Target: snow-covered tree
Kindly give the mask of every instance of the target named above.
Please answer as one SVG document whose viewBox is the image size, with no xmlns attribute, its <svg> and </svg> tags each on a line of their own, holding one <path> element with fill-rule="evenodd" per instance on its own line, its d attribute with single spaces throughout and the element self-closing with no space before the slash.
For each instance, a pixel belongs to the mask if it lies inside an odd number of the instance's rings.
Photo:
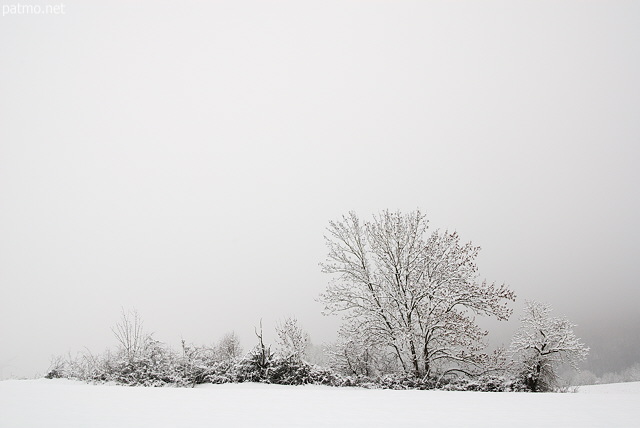
<svg viewBox="0 0 640 428">
<path fill-rule="evenodd" d="M 477 281 L 477 268 L 475 261 L 480 248 L 469 243 L 461 244 L 457 233 L 435 231 L 428 235 L 426 217 L 419 211 L 406 214 L 384 211 L 370 221 L 361 222 L 353 211 L 338 221 L 331 221 L 325 238 L 329 251 L 326 262 L 321 264 L 323 272 L 337 275 L 321 296 L 327 313 L 341 312 L 348 321 L 346 326 L 372 346 L 382 346 L 392 352 L 405 372 L 423 376 L 438 368 L 450 370 L 460 369 L 469 364 L 480 364 L 482 360 L 479 356 L 485 332 L 476 324 L 474 315 L 490 315 L 502 320 L 507 320 L 511 313 L 506 301 L 515 299 L 514 293 L 504 284 L 499 286 Z"/>
<path fill-rule="evenodd" d="M 305 354 L 305 350 L 308 342 L 309 342 L 309 335 L 300 327 L 296 318 L 294 317 L 287 318 L 276 326 L 277 338 L 277 351 L 280 356 L 284 358 L 289 358 L 301 362 Z"/>
<path fill-rule="evenodd" d="M 241 345 L 240 340 L 235 331 L 231 331 L 224 336 L 220 341 L 217 347 L 217 353 L 219 357 L 222 361 L 229 362 L 233 361 L 241 357 L 243 352 L 243 349 Z"/>
<path fill-rule="evenodd" d="M 550 315 L 552 309 L 550 305 L 528 300 L 525 305 L 524 314 L 521 320 L 521 326 L 514 336 L 510 349 L 516 363 L 516 369 L 531 391 L 540 391 L 551 390 L 557 385 L 558 375 L 558 368 L 564 363 L 568 363 L 574 370 L 579 370 L 579 363 L 585 360 L 589 350 L 572 331 L 575 325 L 565 318 L 554 317 Z"/>
</svg>

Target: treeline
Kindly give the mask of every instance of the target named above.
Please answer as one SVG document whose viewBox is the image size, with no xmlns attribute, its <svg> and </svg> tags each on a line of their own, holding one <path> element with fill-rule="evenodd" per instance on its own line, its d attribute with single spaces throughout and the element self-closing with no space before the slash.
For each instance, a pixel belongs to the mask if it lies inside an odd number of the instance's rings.
<svg viewBox="0 0 640 428">
<path fill-rule="evenodd" d="M 104 383 L 111 382 L 123 385 L 157 387 L 167 386 L 188 387 L 207 383 L 212 384 L 254 382 L 288 385 L 314 384 L 340 387 L 345 386 L 394 389 L 433 389 L 487 391 L 527 391 L 526 384 L 505 373 L 501 375 L 486 375 L 476 378 L 424 376 L 420 378 L 404 373 L 379 373 L 368 375 L 342 370 L 336 363 L 340 359 L 330 358 L 328 368 L 307 362 L 305 357 L 309 348 L 309 337 L 298 325 L 293 317 L 276 326 L 277 340 L 275 351 L 263 341 L 262 328 L 256 329 L 257 343 L 249 352 L 244 353 L 236 333 L 228 333 L 215 346 L 193 346 L 183 341 L 180 349 L 176 350 L 143 332 L 142 323 L 137 312 L 123 313 L 121 321 L 112 329 L 119 343 L 118 348 L 96 355 L 87 350 L 72 356 L 54 358 L 45 378 L 65 378 L 94 383 Z"/>
<path fill-rule="evenodd" d="M 476 316 L 488 316 L 507 321 L 513 312 L 507 305 L 517 297 L 507 285 L 478 280 L 477 257 L 481 247 L 461 241 L 456 232 L 429 231 L 427 217 L 418 210 L 407 214 L 385 210 L 364 222 L 353 212 L 329 224 L 325 238 L 329 252 L 321 270 L 334 276 L 319 300 L 325 305 L 325 313 L 340 314 L 343 320 L 336 343 L 327 347 L 328 368 L 308 363 L 308 336 L 292 318 L 277 326 L 277 346 L 274 353 L 262 340 L 262 329 L 256 331 L 258 345 L 243 355 L 232 334 L 215 347 L 199 347 L 183 344 L 181 350 L 175 351 L 144 333 L 137 313 L 125 313 L 113 331 L 119 343 L 118 350 L 97 356 L 85 352 L 74 358 L 58 359 L 48 376 L 74 378 L 92 381 L 112 381 L 129 385 L 195 385 L 200 383 L 253 382 L 292 384 L 356 385 L 373 387 L 430 389 L 435 388 L 489 391 L 554 391 L 560 387 L 559 369 L 565 365 L 577 370 L 590 351 L 573 332 L 574 324 L 564 317 L 552 316 L 551 305 L 527 300 L 520 326 L 509 347 L 490 354 L 485 351 L 487 333 L 476 323 Z"/>
<path fill-rule="evenodd" d="M 589 370 L 583 370 L 572 377 L 570 382 L 574 385 L 589 385 L 602 384 L 615 383 L 636 382 L 640 382 L 640 363 L 635 363 L 634 365 L 618 372 L 609 372 L 605 373 L 601 376 L 598 376 Z"/>
</svg>

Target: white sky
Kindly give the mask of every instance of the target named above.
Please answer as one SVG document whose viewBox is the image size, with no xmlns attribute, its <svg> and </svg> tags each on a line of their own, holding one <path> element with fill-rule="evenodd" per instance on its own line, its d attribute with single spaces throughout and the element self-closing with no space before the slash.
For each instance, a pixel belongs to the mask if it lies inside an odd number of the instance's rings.
<svg viewBox="0 0 640 428">
<path fill-rule="evenodd" d="M 262 317 L 268 337 L 278 319 L 295 314 L 317 344 L 333 339 L 338 321 L 321 315 L 321 305 L 314 300 L 329 280 L 317 266 L 326 256 L 323 235 L 327 222 L 353 209 L 364 217 L 383 209 L 426 210 L 434 228 L 457 229 L 463 239 L 484 247 L 478 264 L 483 278 L 509 284 L 518 294 L 517 310 L 526 298 L 547 301 L 579 324 L 578 335 L 628 326 L 620 337 L 636 330 L 639 268 L 640 210 L 638 161 L 640 149 L 640 3 L 631 1 L 319 1 L 115 2 L 66 2 L 64 16 L 0 16 L 0 378 L 46 371 L 51 355 L 89 348 L 96 353 L 115 344 L 109 329 L 118 319 L 120 308 L 136 308 L 157 339 L 177 344 L 181 337 L 199 344 L 212 343 L 234 328 L 248 347 L 254 344 L 253 328 Z M 517 323 L 517 313 L 511 323 L 495 331 L 504 342 Z"/>
</svg>

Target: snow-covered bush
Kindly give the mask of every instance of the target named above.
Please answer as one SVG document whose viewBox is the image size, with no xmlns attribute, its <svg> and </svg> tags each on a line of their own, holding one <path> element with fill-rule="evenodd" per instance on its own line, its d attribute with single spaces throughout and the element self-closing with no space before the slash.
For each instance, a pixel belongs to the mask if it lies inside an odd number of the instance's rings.
<svg viewBox="0 0 640 428">
<path fill-rule="evenodd" d="M 168 384 L 186 384 L 189 380 L 184 378 L 180 359 L 169 347 L 147 335 L 143 345 L 133 359 L 127 352 L 120 352 L 108 366 L 109 370 L 107 374 L 96 380 L 114 381 L 121 384 L 136 386 L 162 386 Z"/>
<path fill-rule="evenodd" d="M 300 385 L 313 383 L 313 380 L 311 376 L 311 366 L 308 364 L 300 360 L 293 357 L 285 358 L 278 356 L 272 361 L 271 368 L 268 373 L 267 380 L 270 383 L 289 385 Z"/>
<path fill-rule="evenodd" d="M 314 384 L 332 386 L 342 386 L 345 382 L 343 378 L 329 369 L 316 366 L 303 361 L 290 358 L 283 358 L 276 356 L 273 360 L 266 380 L 270 383 L 289 385 L 293 385 Z"/>
<path fill-rule="evenodd" d="M 260 334 L 260 343 L 243 358 L 236 362 L 227 373 L 228 378 L 235 382 L 257 382 L 290 385 L 317 384 L 333 386 L 342 386 L 346 382 L 343 378 L 330 369 L 318 367 L 293 356 L 285 357 L 271 352 L 270 348 L 262 343 Z"/>
<path fill-rule="evenodd" d="M 491 392 L 524 392 L 528 390 L 525 384 L 513 377 L 503 376 L 485 375 L 476 379 L 472 379 L 464 377 L 448 379 L 440 382 L 438 389 L 453 391 L 468 391 Z"/>
<path fill-rule="evenodd" d="M 191 386 L 202 383 L 210 382 L 222 373 L 228 373 L 232 364 L 226 364 L 215 361 L 211 356 L 212 352 L 210 348 L 187 346 L 183 344 L 182 353 L 176 352 L 165 344 L 147 336 L 145 343 L 133 358 L 121 349 L 115 352 L 107 351 L 101 355 L 93 355 L 88 352 L 80 353 L 74 357 L 56 359 L 45 377 L 50 378 L 62 377 L 90 382 L 115 382 L 122 385 L 139 386 L 163 386 L 167 385 L 184 386 Z M 226 381 L 232 381 L 227 375 Z"/>
<path fill-rule="evenodd" d="M 48 370 L 46 376 L 44 377 L 48 379 L 67 378 L 66 361 L 62 356 L 56 356 L 52 358 L 51 363 Z"/>
<path fill-rule="evenodd" d="M 420 378 L 402 373 L 397 374 L 388 374 L 376 379 L 375 383 L 381 388 L 402 390 L 409 389 L 435 389 L 436 381 L 434 378 L 427 376 Z"/>
<path fill-rule="evenodd" d="M 62 377 L 92 382 L 116 382 L 123 385 L 162 386 L 166 385 L 191 386 L 206 381 L 216 363 L 214 351 L 210 348 L 189 346 L 183 341 L 181 354 L 175 351 L 165 344 L 153 338 L 151 334 L 145 333 L 142 328 L 142 322 L 136 312 L 123 312 L 121 321 L 112 329 L 119 345 L 115 351 L 108 350 L 100 355 L 94 355 L 87 351 L 79 353 L 74 357 L 60 358 L 54 360 L 46 378 Z"/>
<path fill-rule="evenodd" d="M 234 365 L 232 374 L 234 381 L 241 382 L 265 382 L 268 377 L 268 371 L 271 367 L 273 358 L 270 348 L 264 346 L 257 346 L 253 349 L 243 358 Z"/>
<path fill-rule="evenodd" d="M 74 357 L 70 354 L 66 357 L 58 356 L 54 358 L 45 378 L 65 378 L 86 381 L 93 381 L 96 379 L 101 379 L 108 370 L 110 354 L 100 355 L 96 356 L 87 351 L 77 353 Z"/>
</svg>

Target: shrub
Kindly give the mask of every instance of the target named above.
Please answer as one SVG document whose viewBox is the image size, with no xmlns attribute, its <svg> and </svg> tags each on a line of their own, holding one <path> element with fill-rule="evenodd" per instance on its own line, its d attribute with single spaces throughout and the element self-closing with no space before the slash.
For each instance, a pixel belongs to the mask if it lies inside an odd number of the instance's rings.
<svg viewBox="0 0 640 428">
<path fill-rule="evenodd" d="M 523 382 L 515 378 L 502 376 L 484 375 L 476 379 L 462 378 L 444 379 L 439 386 L 439 389 L 450 391 L 468 391 L 491 392 L 524 392 L 529 390 Z"/>
</svg>

